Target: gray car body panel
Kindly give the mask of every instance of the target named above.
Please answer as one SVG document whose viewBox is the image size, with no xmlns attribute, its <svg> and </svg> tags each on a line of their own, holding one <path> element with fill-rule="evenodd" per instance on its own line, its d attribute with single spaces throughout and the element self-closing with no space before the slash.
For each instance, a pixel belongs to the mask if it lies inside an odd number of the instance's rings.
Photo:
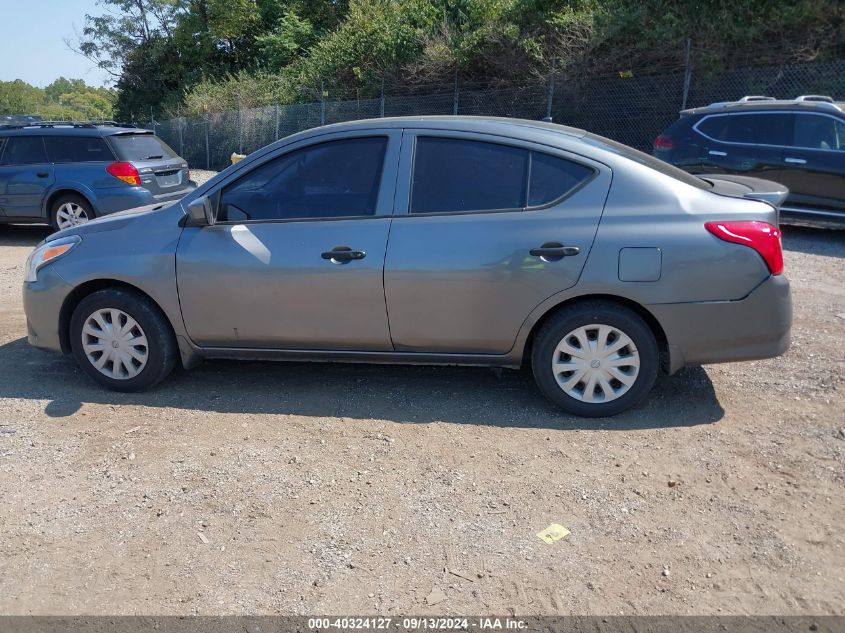
<svg viewBox="0 0 845 633">
<path fill-rule="evenodd" d="M 309 130 L 260 149 L 172 206 L 108 217 L 56 235 L 79 234 L 84 239 L 72 252 L 41 270 L 38 282 L 25 285 L 31 342 L 42 347 L 67 350 L 63 320 L 75 294 L 112 280 L 139 288 L 159 305 L 173 326 L 186 367 L 205 357 L 467 364 L 519 367 L 536 324 L 562 304 L 587 297 L 613 298 L 636 307 L 665 337 L 670 372 L 690 363 L 729 361 L 778 355 L 788 346 L 791 311 L 788 282 L 783 276 L 772 277 L 762 259 L 753 249 L 721 241 L 703 228 L 705 221 L 750 219 L 777 223 L 775 207 L 722 186 L 710 190 L 687 184 L 629 158 L 580 131 L 542 123 L 468 117 L 421 117 L 353 122 Z M 225 224 L 202 228 L 186 226 L 184 208 L 193 200 L 216 191 L 264 161 L 304 145 L 344 136 L 387 134 L 391 137 L 376 217 L 352 219 Z M 407 215 L 412 141 L 417 134 L 449 134 L 503 141 L 573 158 L 596 169 L 596 178 L 563 200 L 543 209 L 510 212 L 420 216 Z M 319 251 L 343 244 L 358 248 L 357 240 L 372 243 L 366 259 L 339 266 L 319 258 Z M 581 248 L 579 256 L 548 263 L 528 256 L 529 249 L 554 240 Z M 633 248 L 649 253 L 643 261 L 625 257 Z M 232 324 L 247 323 L 246 331 L 233 332 Z M 731 322 L 743 321 L 732 338 Z M 261 262 L 269 254 L 277 269 Z"/>
</svg>

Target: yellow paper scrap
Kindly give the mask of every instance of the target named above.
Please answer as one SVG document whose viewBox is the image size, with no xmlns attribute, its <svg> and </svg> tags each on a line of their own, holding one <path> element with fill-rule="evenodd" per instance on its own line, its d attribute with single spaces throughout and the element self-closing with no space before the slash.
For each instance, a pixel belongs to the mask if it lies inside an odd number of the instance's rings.
<svg viewBox="0 0 845 633">
<path fill-rule="evenodd" d="M 548 527 L 537 534 L 537 537 L 548 544 L 552 544 L 564 538 L 570 534 L 570 531 L 566 528 L 556 523 L 552 523 Z"/>
</svg>

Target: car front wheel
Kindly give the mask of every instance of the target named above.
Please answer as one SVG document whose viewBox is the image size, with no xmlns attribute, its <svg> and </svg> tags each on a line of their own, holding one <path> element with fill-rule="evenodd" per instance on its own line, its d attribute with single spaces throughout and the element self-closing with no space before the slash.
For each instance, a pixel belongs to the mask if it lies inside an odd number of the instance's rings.
<svg viewBox="0 0 845 633">
<path fill-rule="evenodd" d="M 120 288 L 111 288 L 95 292 L 83 299 L 73 312 L 70 325 L 70 339 L 73 355 L 82 369 L 98 383 L 116 391 L 135 392 L 149 389 L 165 378 L 172 370 L 176 362 L 177 350 L 174 337 L 166 318 L 151 301 L 139 293 Z"/>
<path fill-rule="evenodd" d="M 639 315 L 624 306 L 602 302 L 585 302 L 565 308 L 548 320 L 535 337 L 532 352 L 532 368 L 538 386 L 549 400 L 571 414 L 586 417 L 602 417 L 615 415 L 638 404 L 647 396 L 655 380 L 659 361 L 657 344 L 652 331 Z"/>
</svg>

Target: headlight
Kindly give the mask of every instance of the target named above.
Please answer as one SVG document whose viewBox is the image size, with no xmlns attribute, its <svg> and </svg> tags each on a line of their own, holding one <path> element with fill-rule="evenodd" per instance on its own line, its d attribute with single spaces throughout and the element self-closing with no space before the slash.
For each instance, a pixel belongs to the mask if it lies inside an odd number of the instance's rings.
<svg viewBox="0 0 845 633">
<path fill-rule="evenodd" d="M 37 247 L 29 256 L 26 263 L 26 267 L 25 282 L 35 282 L 37 279 L 37 272 L 41 267 L 71 251 L 75 246 L 81 242 L 81 238 L 76 235 L 72 235 L 66 237 L 43 243 Z"/>
</svg>

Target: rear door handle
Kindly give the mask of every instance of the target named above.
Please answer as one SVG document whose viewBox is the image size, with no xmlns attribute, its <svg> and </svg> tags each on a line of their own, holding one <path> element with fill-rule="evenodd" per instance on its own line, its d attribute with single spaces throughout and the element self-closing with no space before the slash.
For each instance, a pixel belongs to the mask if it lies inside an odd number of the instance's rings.
<svg viewBox="0 0 845 633">
<path fill-rule="evenodd" d="M 49 176 L 49 172 L 37 172 L 36 175 L 37 177 L 42 178 L 46 178 Z"/>
<path fill-rule="evenodd" d="M 712 156 L 718 156 L 723 157 L 728 156 L 726 152 L 714 150 L 711 150 L 707 153 Z"/>
<path fill-rule="evenodd" d="M 804 159 L 791 157 L 786 157 L 785 159 L 784 157 L 784 162 L 792 164 L 805 164 L 808 162 Z"/>
<path fill-rule="evenodd" d="M 528 252 L 531 256 L 538 257 L 548 261 L 556 261 L 568 256 L 577 256 L 580 252 L 579 247 L 565 246 L 557 242 L 546 242 L 541 247 L 532 249 Z"/>
<path fill-rule="evenodd" d="M 334 263 L 346 263 L 353 260 L 359 260 L 365 258 L 366 254 L 364 251 L 353 250 L 347 246 L 337 246 L 330 251 L 322 252 L 321 255 L 322 259 L 328 260 Z"/>
</svg>

